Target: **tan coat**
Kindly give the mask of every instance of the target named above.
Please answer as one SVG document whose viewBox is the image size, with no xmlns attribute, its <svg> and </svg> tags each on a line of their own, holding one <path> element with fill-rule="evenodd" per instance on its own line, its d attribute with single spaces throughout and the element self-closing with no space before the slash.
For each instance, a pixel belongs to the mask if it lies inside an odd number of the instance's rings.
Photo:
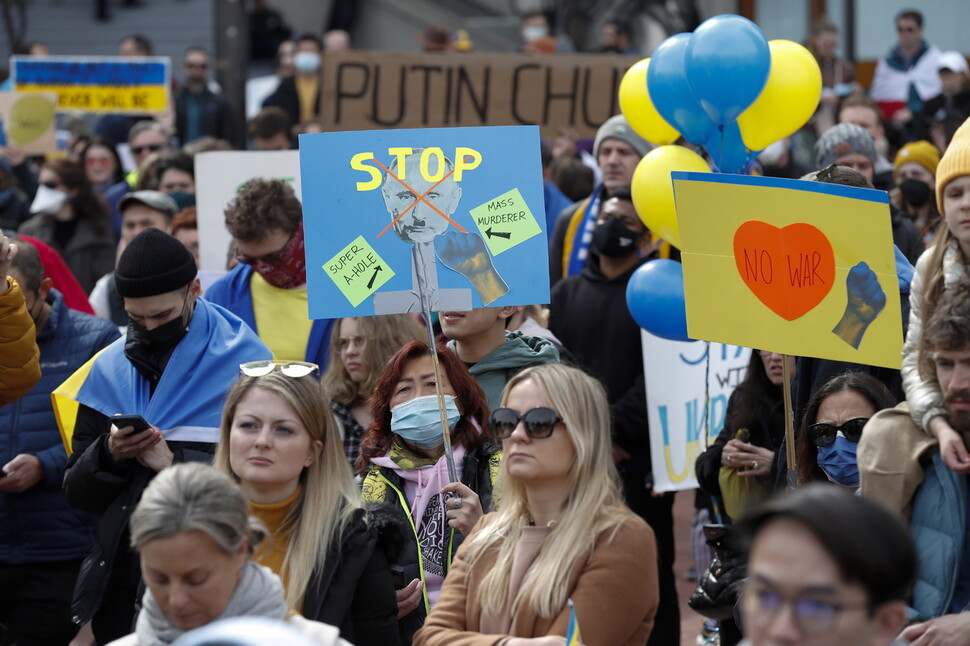
<svg viewBox="0 0 970 646">
<path fill-rule="evenodd" d="M 881 410 L 869 420 L 865 427 L 858 446 L 857 457 L 862 495 L 879 502 L 908 522 L 911 515 L 913 498 L 924 478 L 924 469 L 920 459 L 938 446 L 937 441 L 923 432 L 914 422 L 908 404 L 904 402 L 894 408 Z"/>
<path fill-rule="evenodd" d="M 39 351 L 35 341 L 35 325 L 27 311 L 23 295 L 17 283 L 6 276 L 0 276 L 0 280 L 7 282 L 6 289 L 0 296 L 0 407 L 22 396 L 31 390 L 40 378 Z"/>
<path fill-rule="evenodd" d="M 652 529 L 638 517 L 632 516 L 618 527 L 611 541 L 612 530 L 603 533 L 581 567 L 576 568 L 571 577 L 569 597 L 574 601 L 583 642 L 588 646 L 644 646 L 651 631 L 659 600 L 656 544 Z M 479 589 L 482 578 L 495 565 L 496 550 L 490 550 L 471 563 L 466 560 L 468 548 L 476 531 L 491 522 L 494 513 L 483 517 L 459 550 L 443 586 L 439 600 L 421 629 L 414 635 L 413 646 L 487 646 L 498 644 L 508 637 L 537 637 L 551 635 L 566 636 L 570 613 L 567 606 L 554 618 L 544 619 L 530 609 L 522 608 L 512 618 L 511 635 L 479 635 L 482 610 Z"/>
</svg>

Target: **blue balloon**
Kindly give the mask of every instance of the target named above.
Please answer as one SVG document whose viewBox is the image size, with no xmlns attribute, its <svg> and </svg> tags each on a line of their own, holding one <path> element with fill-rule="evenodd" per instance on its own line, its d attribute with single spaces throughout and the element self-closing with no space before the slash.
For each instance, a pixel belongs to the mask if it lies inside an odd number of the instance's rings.
<svg viewBox="0 0 970 646">
<path fill-rule="evenodd" d="M 720 126 L 731 123 L 758 98 L 767 81 L 771 65 L 771 54 L 767 40 L 758 26 L 746 18 L 730 13 L 706 19 L 691 35 L 686 47 L 685 58 L 686 78 L 692 93 L 710 119 Z"/>
<path fill-rule="evenodd" d="M 632 275 L 627 285 L 626 296 L 629 311 L 640 327 L 657 336 L 671 340 L 682 341 L 690 341 L 687 332 L 683 269 L 681 263 L 668 259 L 655 259 L 640 266 Z"/>
<path fill-rule="evenodd" d="M 758 156 L 761 151 L 749 151 L 742 138 L 737 121 L 723 126 L 720 126 L 712 132 L 704 146 L 711 159 L 715 172 L 737 174 L 746 174 L 745 170 L 751 160 Z"/>
<path fill-rule="evenodd" d="M 714 125 L 695 98 L 688 84 L 685 69 L 686 50 L 691 34 L 681 33 L 668 38 L 653 52 L 647 72 L 647 86 L 650 97 L 657 110 L 664 119 L 678 130 L 688 142 L 700 146 L 708 137 Z"/>
</svg>

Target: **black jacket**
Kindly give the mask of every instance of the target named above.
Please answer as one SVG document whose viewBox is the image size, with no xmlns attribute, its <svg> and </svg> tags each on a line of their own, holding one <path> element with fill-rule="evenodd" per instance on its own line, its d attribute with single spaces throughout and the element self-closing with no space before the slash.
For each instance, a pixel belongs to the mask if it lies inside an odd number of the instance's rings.
<svg viewBox="0 0 970 646">
<path fill-rule="evenodd" d="M 208 88 L 203 88 L 201 95 L 201 127 L 200 136 L 210 136 L 228 141 L 235 146 L 242 145 L 239 128 L 232 108 L 225 96 L 211 92 Z M 187 130 L 187 104 L 191 93 L 188 88 L 184 88 L 175 96 L 176 120 L 176 129 L 182 144 L 188 143 L 185 138 Z"/>
<path fill-rule="evenodd" d="M 108 591 L 118 588 L 132 592 L 132 618 L 135 611 L 135 595 L 140 577 L 137 554 L 129 547 L 128 521 L 145 488 L 154 476 L 155 472 L 133 460 L 117 463 L 107 450 L 107 436 L 111 423 L 105 415 L 81 405 L 72 441 L 73 452 L 67 463 L 64 486 L 69 503 L 78 510 L 101 515 L 94 547 L 82 564 L 76 584 L 72 606 L 72 621 L 81 626 L 94 616 Z M 173 462 L 210 461 L 216 445 L 205 443 L 171 441 L 167 444 L 175 456 Z M 101 639 L 111 640 L 107 635 Z"/>
<path fill-rule="evenodd" d="M 392 512 L 382 509 L 370 509 L 366 511 L 358 510 L 341 538 L 339 548 L 329 550 L 324 570 L 314 572 L 306 593 L 302 613 L 308 619 L 319 621 L 338 627 L 342 638 L 358 646 L 396 646 L 399 642 L 397 611 L 393 580 L 388 562 L 389 554 L 396 553 L 403 541 L 405 533 L 399 521 Z"/>
<path fill-rule="evenodd" d="M 607 278 L 600 269 L 598 256 L 592 255 L 581 274 L 567 277 L 556 284 L 552 291 L 550 310 L 549 328 L 575 358 L 579 365 L 603 383 L 606 390 L 614 423 L 614 440 L 631 455 L 645 457 L 648 465 L 650 452 L 642 348 L 640 330 L 629 311 L 626 300 L 626 286 L 636 267 L 615 278 Z"/>
<path fill-rule="evenodd" d="M 391 468 L 372 466 L 365 476 L 363 497 L 365 501 L 375 504 L 383 502 L 391 514 L 403 525 L 413 527 L 410 517 L 412 512 L 404 494 L 404 480 Z M 493 481 L 492 474 L 497 472 L 500 456 L 499 447 L 495 445 L 486 445 L 466 454 L 462 463 L 462 483 L 478 494 L 483 512 L 493 511 Z M 424 579 L 419 560 L 417 534 L 413 531 L 404 531 L 404 539 L 390 560 L 391 568 L 400 579 L 396 587 L 402 587 L 414 579 Z M 401 644 L 410 644 L 413 634 L 423 625 L 426 615 L 424 603 L 419 603 L 417 609 L 399 620 Z M 446 563 L 449 567 L 454 554 L 465 538 L 458 530 L 450 529 L 451 537 Z M 377 500 L 370 495 L 376 490 L 372 485 L 378 481 L 385 486 L 383 499 Z"/>
<path fill-rule="evenodd" d="M 695 463 L 695 473 L 700 487 L 707 495 L 721 497 L 719 478 L 723 448 L 729 440 L 734 437 L 737 429 L 729 422 L 740 403 L 741 389 L 733 390 L 728 402 L 725 419 L 726 423 L 717 437 L 705 451 L 698 456 Z M 784 438 L 784 411 L 780 390 L 778 391 L 779 400 L 768 410 L 764 410 L 753 418 L 752 422 L 744 427 L 750 432 L 749 444 L 777 451 L 781 445 Z M 774 478 L 770 475 L 765 477 L 765 485 L 771 489 L 774 485 Z"/>
<path fill-rule="evenodd" d="M 269 107 L 273 106 L 282 108 L 290 117 L 292 124 L 296 125 L 301 122 L 300 115 L 300 103 L 296 84 L 295 77 L 291 76 L 282 79 L 276 91 L 264 101 L 263 107 Z M 318 86 L 317 95 L 314 103 L 318 115 L 320 108 L 320 90 L 322 83 Z"/>
</svg>

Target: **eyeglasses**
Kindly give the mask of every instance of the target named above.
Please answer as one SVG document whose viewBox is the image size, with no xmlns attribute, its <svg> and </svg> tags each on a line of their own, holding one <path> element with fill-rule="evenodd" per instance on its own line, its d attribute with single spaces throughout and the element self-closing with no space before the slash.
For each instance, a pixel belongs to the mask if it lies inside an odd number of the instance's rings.
<svg viewBox="0 0 970 646">
<path fill-rule="evenodd" d="M 298 378 L 313 374 L 315 375 L 319 373 L 319 366 L 313 363 L 297 361 L 265 360 L 253 361 L 240 364 L 240 370 L 243 375 L 253 377 L 259 377 L 267 375 L 275 371 L 278 371 L 287 377 Z"/>
<path fill-rule="evenodd" d="M 278 250 L 264 256 L 258 257 L 246 256 L 236 251 L 236 259 L 240 262 L 249 265 L 271 265 L 280 262 L 285 256 L 293 239 L 294 235 L 292 233 L 286 243 Z"/>
<path fill-rule="evenodd" d="M 840 432 L 848 441 L 857 442 L 860 440 L 863 429 L 870 418 L 856 418 L 847 421 L 840 426 L 826 423 L 818 423 L 810 425 L 807 429 L 810 435 L 811 440 L 816 446 L 823 447 L 831 446 Z"/>
<path fill-rule="evenodd" d="M 847 610 L 866 608 L 870 608 L 871 604 L 864 601 L 849 603 L 829 602 L 807 596 L 786 596 L 757 582 L 749 582 L 744 589 L 741 604 L 744 621 L 749 624 L 764 626 L 772 622 L 785 603 L 790 604 L 794 622 L 801 633 L 806 636 L 819 636 L 831 630 L 838 615 Z"/>
<path fill-rule="evenodd" d="M 148 144 L 141 146 L 135 146 L 131 147 L 131 150 L 134 155 L 141 155 L 144 151 L 153 152 L 158 152 L 163 148 L 163 144 Z"/>
<path fill-rule="evenodd" d="M 509 408 L 499 408 L 493 411 L 490 419 L 491 425 L 498 439 L 506 439 L 512 435 L 520 420 L 524 423 L 526 433 L 530 438 L 541 439 L 550 437 L 556 424 L 562 422 L 562 418 L 557 415 L 555 411 L 547 407 L 538 407 L 529 410 L 520 415 L 517 411 Z"/>
</svg>

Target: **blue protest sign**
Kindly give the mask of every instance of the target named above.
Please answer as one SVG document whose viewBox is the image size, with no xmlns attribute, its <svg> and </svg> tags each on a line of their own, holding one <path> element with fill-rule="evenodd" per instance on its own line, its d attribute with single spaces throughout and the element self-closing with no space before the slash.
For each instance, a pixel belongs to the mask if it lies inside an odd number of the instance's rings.
<svg viewBox="0 0 970 646">
<path fill-rule="evenodd" d="M 333 318 L 422 311 L 422 298 L 430 311 L 463 310 L 481 307 L 548 303 L 549 297 L 548 262 L 538 128 L 534 126 L 451 128 L 321 133 L 299 136 L 310 318 Z"/>
</svg>

